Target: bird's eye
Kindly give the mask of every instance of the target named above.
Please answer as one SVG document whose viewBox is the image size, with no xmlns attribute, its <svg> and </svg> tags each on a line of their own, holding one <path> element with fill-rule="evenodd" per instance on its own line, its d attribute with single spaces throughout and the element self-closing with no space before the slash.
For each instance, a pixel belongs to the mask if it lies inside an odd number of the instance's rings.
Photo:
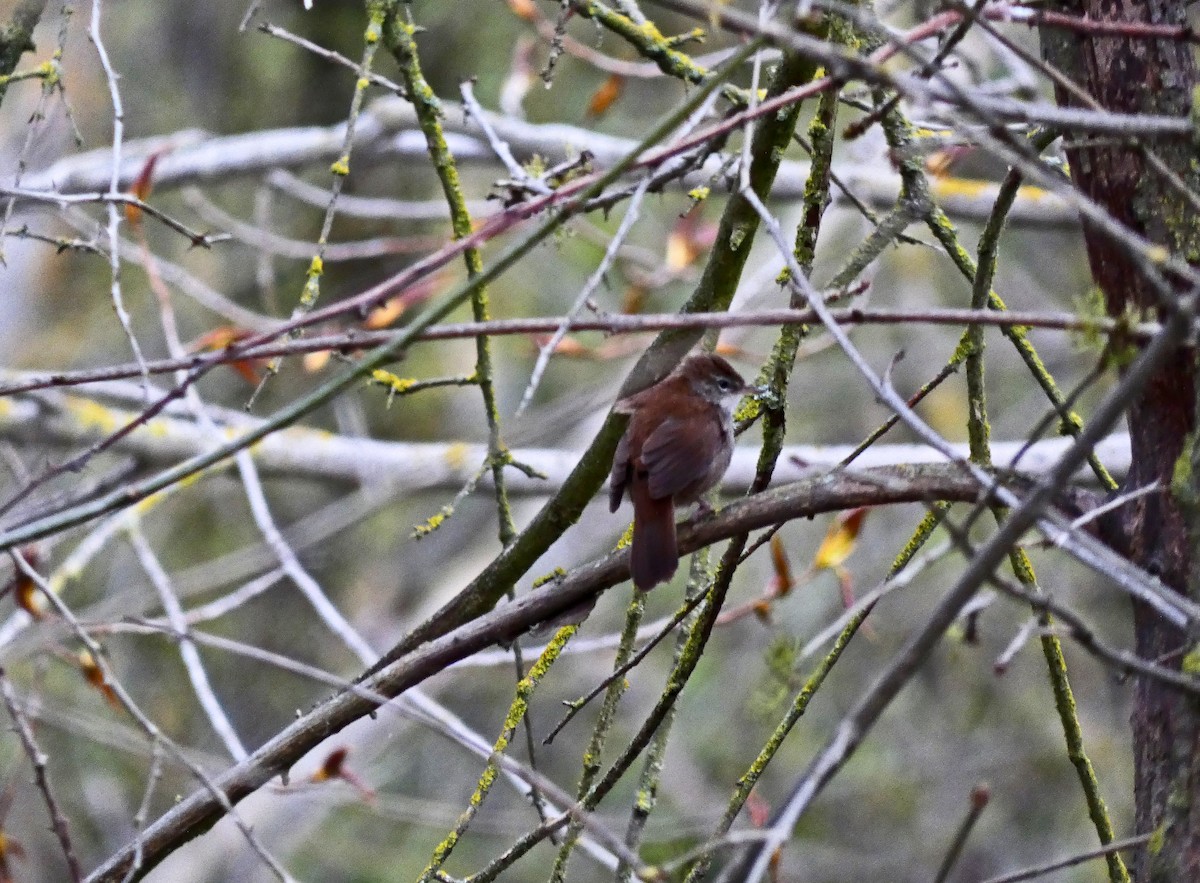
<svg viewBox="0 0 1200 883">
<path fill-rule="evenodd" d="M 733 385 L 731 381 L 727 378 L 720 378 L 717 380 L 717 384 L 720 389 L 724 391 L 728 391 L 732 389 Z"/>
</svg>

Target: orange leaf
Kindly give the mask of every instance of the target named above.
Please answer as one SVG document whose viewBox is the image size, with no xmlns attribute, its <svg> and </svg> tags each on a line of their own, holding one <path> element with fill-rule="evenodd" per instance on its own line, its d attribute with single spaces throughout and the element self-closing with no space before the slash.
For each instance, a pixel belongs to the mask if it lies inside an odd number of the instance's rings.
<svg viewBox="0 0 1200 883">
<path fill-rule="evenodd" d="M 326 757 L 320 769 L 313 774 L 312 779 L 315 783 L 341 777 L 345 760 L 348 754 L 348 748 L 340 747 L 331 751 Z"/>
<path fill-rule="evenodd" d="M 214 328 L 194 341 L 191 346 L 192 351 L 218 351 L 250 336 L 250 331 L 229 325 Z M 261 378 L 254 360 L 242 359 L 229 362 L 229 366 L 251 385 L 257 385 Z"/>
<path fill-rule="evenodd" d="M 508 0 L 508 5 L 511 11 L 519 17 L 527 21 L 536 21 L 538 18 L 537 10 L 533 0 Z"/>
<path fill-rule="evenodd" d="M 728 358 L 753 360 L 755 357 L 745 349 L 735 344 L 719 340 L 714 349 L 714 353 Z"/>
<path fill-rule="evenodd" d="M 694 262 L 696 255 L 687 239 L 676 230 L 669 235 L 667 241 L 665 265 L 670 269 L 676 272 L 685 268 Z"/>
<path fill-rule="evenodd" d="M 251 332 L 231 325 L 224 325 L 212 329 L 191 343 L 192 352 L 205 351 L 214 351 L 222 349 L 249 336 Z"/>
<path fill-rule="evenodd" d="M 118 708 L 122 707 L 115 692 L 106 680 L 103 672 L 90 651 L 85 649 L 80 651 L 77 658 L 78 663 L 86 681 L 101 692 L 109 703 Z"/>
<path fill-rule="evenodd" d="M 23 573 L 18 573 L 14 581 L 14 596 L 16 603 L 34 619 L 41 619 L 45 614 L 45 602 L 32 579 Z"/>
<path fill-rule="evenodd" d="M 774 574 L 771 589 L 778 596 L 786 595 L 793 588 L 795 584 L 788 557 L 779 533 L 771 537 L 770 545 L 771 559 Z"/>
<path fill-rule="evenodd" d="M 925 158 L 925 165 L 928 172 L 935 177 L 944 177 L 950 174 L 955 164 L 967 154 L 971 152 L 971 147 L 963 145 L 945 147 L 934 151 Z"/>
<path fill-rule="evenodd" d="M 130 195 L 143 202 L 148 198 L 152 190 L 153 175 L 154 169 L 162 151 L 156 151 L 148 157 L 130 191 Z M 142 212 L 141 208 L 135 204 L 125 203 L 125 216 L 130 224 L 136 226 L 140 224 Z"/>
<path fill-rule="evenodd" d="M 643 311 L 647 291 L 645 287 L 636 283 L 631 285 L 627 288 L 623 297 L 621 311 L 625 314 L 637 314 Z"/>
<path fill-rule="evenodd" d="M 598 117 L 606 113 L 623 92 L 624 84 L 624 77 L 614 73 L 609 76 L 594 93 L 588 105 L 586 116 L 591 117 Z"/>
<path fill-rule="evenodd" d="M 0 830 L 0 883 L 15 883 L 15 877 L 8 862 L 9 857 L 22 860 L 26 859 L 26 852 L 23 846 L 4 832 Z"/>
<path fill-rule="evenodd" d="M 18 568 L 7 588 L 13 590 L 15 603 L 24 610 L 34 619 L 41 619 L 46 613 L 46 601 L 42 596 L 33 578 Z M 21 550 L 22 555 L 31 569 L 37 570 L 40 560 L 40 555 L 36 546 L 28 546 Z"/>
<path fill-rule="evenodd" d="M 715 241 L 717 226 L 703 220 L 703 204 L 698 203 L 680 217 L 668 237 L 665 262 L 667 267 L 674 272 L 678 272 L 692 265 L 700 255 L 709 250 Z"/>
<path fill-rule="evenodd" d="M 840 566 L 854 550 L 857 537 L 867 511 L 867 507 L 859 507 L 841 515 L 831 526 L 815 555 L 813 567 L 818 570 L 836 568 Z"/>
<path fill-rule="evenodd" d="M 595 357 L 595 351 L 570 337 L 565 337 L 556 344 L 555 354 L 576 358 L 591 358 Z M 539 335 L 533 335 L 534 343 L 540 348 L 550 342 L 552 335 Z"/>
<path fill-rule="evenodd" d="M 349 768 L 345 762 L 348 755 L 348 748 L 340 747 L 331 751 L 327 756 L 320 769 L 313 774 L 312 779 L 314 783 L 326 782 L 335 779 L 340 779 L 346 782 L 356 789 L 365 800 L 374 801 L 375 793 Z"/>
<path fill-rule="evenodd" d="M 305 371 L 309 373 L 315 373 L 323 368 L 329 361 L 332 355 L 332 351 L 328 350 L 317 350 L 304 355 L 302 362 Z"/>
<path fill-rule="evenodd" d="M 254 360 L 235 360 L 228 363 L 233 370 L 251 386 L 257 386 L 261 380 L 262 376 L 255 364 Z"/>
<path fill-rule="evenodd" d="M 390 325 L 404 313 L 407 305 L 402 295 L 390 299 L 370 312 L 364 323 L 365 328 L 373 330 L 384 328 Z"/>
</svg>

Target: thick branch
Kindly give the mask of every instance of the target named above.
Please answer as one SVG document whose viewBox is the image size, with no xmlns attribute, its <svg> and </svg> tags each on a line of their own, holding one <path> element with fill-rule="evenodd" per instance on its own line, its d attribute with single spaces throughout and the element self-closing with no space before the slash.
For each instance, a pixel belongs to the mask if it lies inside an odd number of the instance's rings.
<svg viewBox="0 0 1200 883">
<path fill-rule="evenodd" d="M 814 477 L 732 504 L 714 517 L 679 530 L 680 553 L 689 553 L 701 547 L 743 532 L 793 519 L 865 505 L 943 500 L 975 501 L 978 490 L 976 482 L 954 465 L 894 468 Z M 454 663 L 496 643 L 515 640 L 535 624 L 558 617 L 591 602 L 605 590 L 628 579 L 627 551 L 619 551 L 575 570 L 563 579 L 543 586 L 415 649 L 362 683 L 363 690 L 393 698 Z M 216 780 L 233 805 L 285 772 L 306 753 L 343 728 L 376 710 L 377 704 L 362 693 L 346 691 L 301 718 L 254 753 L 248 761 L 234 766 Z M 146 828 L 141 838 L 143 863 L 138 876 L 145 874 L 179 846 L 207 830 L 224 815 L 220 804 L 211 793 L 200 789 Z M 88 883 L 113 883 L 124 879 L 134 855 L 135 845 L 131 841 L 88 877 Z"/>
</svg>

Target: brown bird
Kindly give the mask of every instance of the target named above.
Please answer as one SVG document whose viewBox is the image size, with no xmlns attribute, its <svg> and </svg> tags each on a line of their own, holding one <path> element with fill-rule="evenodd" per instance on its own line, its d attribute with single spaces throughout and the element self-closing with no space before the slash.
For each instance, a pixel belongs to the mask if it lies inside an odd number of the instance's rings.
<svg viewBox="0 0 1200 883">
<path fill-rule="evenodd" d="M 675 506 L 692 504 L 720 481 L 729 466 L 734 446 L 732 416 L 734 406 L 741 396 L 755 391 L 725 359 L 712 353 L 691 354 L 671 374 L 655 385 L 617 402 L 613 410 L 630 415 L 628 427 L 617 447 L 610 477 L 610 510 L 616 512 L 627 489 L 634 508 L 634 525 L 629 567 L 635 587 L 645 591 L 672 578 L 679 560 L 675 527 Z"/>
</svg>

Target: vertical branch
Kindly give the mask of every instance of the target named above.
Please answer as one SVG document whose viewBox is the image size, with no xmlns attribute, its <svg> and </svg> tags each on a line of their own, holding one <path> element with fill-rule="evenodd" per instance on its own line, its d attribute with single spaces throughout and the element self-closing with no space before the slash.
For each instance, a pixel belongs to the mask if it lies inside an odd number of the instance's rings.
<svg viewBox="0 0 1200 883">
<path fill-rule="evenodd" d="M 577 789 L 577 796 L 581 801 L 587 795 L 600 771 L 602 755 L 609 731 L 615 721 L 617 706 L 628 685 L 625 677 L 616 677 L 611 680 L 606 690 L 598 717 L 584 754 L 583 767 Z M 645 593 L 636 590 L 627 609 L 625 622 L 613 666 L 614 672 L 624 666 L 633 653 L 638 629 L 645 611 Z M 565 876 L 569 860 L 582 827 L 581 818 L 573 817 L 568 825 L 567 831 L 552 868 L 549 879 L 554 883 L 560 883 Z"/>
<path fill-rule="evenodd" d="M 147 400 L 151 396 L 148 370 L 139 344 L 131 324 L 131 320 L 124 303 L 120 279 L 120 245 L 119 228 L 121 220 L 119 205 L 124 115 L 123 106 L 117 82 L 118 78 L 105 48 L 100 29 L 102 4 L 100 0 L 93 0 L 90 25 L 88 34 L 95 47 L 105 74 L 113 110 L 112 167 L 108 191 L 107 214 L 108 219 L 107 230 L 111 278 L 111 297 L 114 310 L 129 342 L 132 352 L 142 371 L 143 384 Z"/>
<path fill-rule="evenodd" d="M 1102 845 L 1111 844 L 1115 835 L 1094 768 L 1084 746 L 1082 730 L 1060 640 L 1047 628 L 1043 628 L 1040 640 L 1059 720 L 1063 730 L 1068 757 L 1076 771 L 1093 824 Z M 972 460 L 987 468 L 991 463 L 983 357 L 984 342 L 982 325 L 971 324 L 965 334 L 968 405 L 968 435 Z M 972 289 L 971 308 L 978 310 L 986 309 L 995 272 L 999 243 L 1005 220 L 1022 180 L 1019 170 L 1014 167 L 1007 174 L 990 217 L 980 238 L 977 269 Z M 1009 556 L 1010 566 L 1021 586 L 1034 595 L 1042 594 L 1031 561 L 1022 547 L 1015 545 Z M 1111 883 L 1129 883 L 1129 874 L 1119 853 L 1111 852 L 1105 855 Z M 1036 149 L 1042 150 L 1055 140 L 1056 133 L 1041 131 L 1030 140 Z M 1006 507 L 992 506 L 992 513 L 999 524 L 1007 515 Z M 1043 626 L 1051 626 L 1052 618 L 1047 612 L 1035 610 Z"/>
<path fill-rule="evenodd" d="M 709 838 L 709 842 L 717 842 L 728 833 L 753 789 L 796 724 L 805 713 L 813 696 L 873 608 L 873 602 L 854 614 L 841 630 L 830 649 L 810 674 L 796 695 L 791 706 L 777 725 L 758 755 L 738 781 L 719 822 Z M 927 513 L 910 539 L 895 559 L 889 571 L 889 578 L 894 577 L 910 563 L 940 523 L 949 507 L 945 504 L 937 504 Z M 690 869 L 684 883 L 699 883 L 707 876 L 714 854 L 711 850 L 702 853 Z M 753 857 L 742 864 L 740 871 L 743 877 Z"/>
<path fill-rule="evenodd" d="M 649 817 L 655 806 L 666 750 L 677 708 L 673 706 L 668 712 L 647 750 L 637 787 L 625 838 L 625 845 L 635 852 L 639 848 Z M 706 547 L 694 553 L 685 598 L 685 607 L 700 603 L 709 581 L 709 548 Z M 677 666 L 686 645 L 687 638 L 698 616 L 693 609 L 681 623 L 682 627 L 677 635 L 672 666 Z M 632 883 L 634 868 L 624 860 L 618 867 L 617 877 L 618 883 Z"/>
<path fill-rule="evenodd" d="M 51 820 L 51 828 L 58 840 L 66 861 L 71 879 L 77 883 L 83 879 L 83 874 L 71 842 L 67 820 L 53 795 L 46 770 L 47 758 L 38 745 L 32 729 L 24 713 L 6 672 L 0 667 L 0 694 L 14 724 L 14 728 L 33 767 L 36 785 L 41 793 Z"/>
<path fill-rule="evenodd" d="M 518 725 L 527 713 L 529 700 L 540 681 L 576 632 L 578 627 L 573 625 L 560 628 L 531 669 L 529 674 L 518 683 L 515 696 L 492 750 L 492 756 L 489 760 L 465 811 L 461 814 L 452 832 L 436 848 L 430 862 L 419 879 L 419 883 L 433 880 L 451 854 L 490 791 L 499 771 L 497 757 L 507 750 Z"/>
<path fill-rule="evenodd" d="M 388 46 L 401 68 L 402 77 L 425 139 L 430 158 L 442 187 L 449 210 L 453 235 L 460 240 L 472 233 L 472 222 L 466 199 L 462 191 L 455 160 L 446 142 L 440 119 L 440 106 L 421 70 L 415 38 L 417 28 L 401 18 L 399 5 L 394 2 L 368 4 L 373 16 L 382 16 Z M 517 534 L 507 491 L 505 469 L 514 460 L 502 439 L 499 412 L 496 403 L 490 337 L 481 333 L 475 338 L 476 362 L 473 380 L 480 389 L 488 430 L 488 448 L 487 465 L 490 469 L 497 511 L 498 537 L 502 547 L 507 547 Z M 490 318 L 488 288 L 482 283 L 473 287 L 470 300 L 474 321 L 483 322 Z M 472 247 L 464 250 L 463 257 L 469 279 L 474 279 L 484 271 L 479 249 Z M 523 714 L 530 764 L 536 767 L 532 726 L 528 716 Z M 513 642 L 512 648 L 516 677 L 521 680 L 524 665 L 519 642 Z M 540 794 L 535 785 L 532 793 L 540 817 L 543 813 Z M 508 598 L 515 598 L 515 587 L 509 586 Z"/>
<path fill-rule="evenodd" d="M 1200 512 L 1185 502 L 1194 492 L 1196 473 L 1183 466 L 1196 421 L 1196 355 L 1181 348 L 1159 367 L 1128 411 L 1133 462 L 1123 487 L 1136 488 L 1159 482 L 1171 492 L 1140 497 L 1124 508 L 1121 515 L 1132 561 L 1156 573 L 1179 592 L 1195 591 L 1195 540 Z M 1155 832 L 1156 846 L 1140 855 L 1138 878 L 1182 882 L 1200 877 L 1200 779 L 1194 766 L 1200 751 L 1200 716 L 1194 703 L 1147 678 L 1135 682 L 1133 711 L 1136 823 L 1138 833 Z M 1198 75 L 1192 47 L 1179 40 L 1073 33 L 1042 27 L 1039 31 L 1043 57 L 1108 111 L 1188 116 Z M 1195 265 L 1200 251 L 1200 227 L 1189 201 L 1168 176 L 1156 173 L 1135 138 L 1113 142 L 1078 142 L 1066 151 L 1074 183 L 1118 221 Z M 1094 279 L 1104 294 L 1110 316 L 1172 310 L 1138 267 L 1094 224 L 1084 223 L 1085 243 Z M 1115 4 L 1098 0 L 1063 0 L 1060 10 L 1089 20 L 1186 25 L 1186 7 L 1163 0 L 1129 0 Z M 1138 602 L 1132 611 L 1137 655 L 1185 668 L 1196 638 L 1164 622 L 1155 612 Z M 1155 147 L 1166 167 L 1195 192 L 1200 181 L 1192 142 L 1165 142 Z M 1087 106 L 1057 83 L 1055 96 L 1060 106 Z"/>
<path fill-rule="evenodd" d="M 453 235 L 457 240 L 472 233 L 472 222 L 461 187 L 455 160 L 447 145 L 440 120 L 440 106 L 421 69 L 415 38 L 417 28 L 403 19 L 399 2 L 369 3 L 372 10 L 383 15 L 385 41 L 400 66 L 403 80 L 425 139 L 430 158 L 442 187 L 449 208 Z M 499 413 L 496 405 L 490 339 L 486 334 L 476 336 L 476 359 L 475 380 L 480 389 L 488 428 L 488 460 L 492 475 L 499 523 L 498 532 L 502 547 L 510 544 L 516 533 L 506 488 L 504 470 L 513 461 L 501 437 Z M 473 289 L 471 297 L 472 314 L 476 322 L 490 319 L 488 290 L 482 283 Z M 484 269 L 479 249 L 473 247 L 464 250 L 463 256 L 469 278 L 477 277 Z"/>
<path fill-rule="evenodd" d="M 357 123 L 366 91 L 371 82 L 371 71 L 381 36 L 383 20 L 382 13 L 374 4 L 368 4 L 368 25 L 364 35 L 364 47 L 344 132 L 342 152 L 329 169 L 334 178 L 317 242 L 317 252 L 312 256 L 299 300 L 291 315 L 292 320 L 302 317 L 312 310 L 320 296 L 320 285 L 324 270 L 324 259 L 339 197 L 346 178 L 349 174 L 351 153 Z M 278 372 L 282 360 L 276 357 L 268 365 L 266 374 L 250 398 L 252 404 L 269 378 Z M 295 339 L 302 332 L 294 331 L 289 334 L 289 339 Z"/>
</svg>

